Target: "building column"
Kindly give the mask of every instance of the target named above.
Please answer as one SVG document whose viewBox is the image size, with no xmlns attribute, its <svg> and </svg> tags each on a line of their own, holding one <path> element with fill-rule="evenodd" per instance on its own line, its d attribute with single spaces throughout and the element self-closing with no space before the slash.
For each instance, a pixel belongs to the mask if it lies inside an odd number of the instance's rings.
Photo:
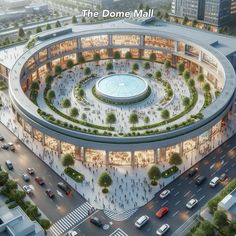
<svg viewBox="0 0 236 236">
<path fill-rule="evenodd" d="M 75 147 L 75 159 L 83 161 L 86 161 L 82 158 L 81 154 L 81 150 L 80 147 L 76 146 Z"/>
<path fill-rule="evenodd" d="M 31 125 L 31 137 L 34 141 L 34 129 Z"/>
<path fill-rule="evenodd" d="M 83 161 L 87 162 L 86 161 L 86 148 L 84 147 L 82 147 L 82 151 L 81 152 L 82 156 L 81 156 Z"/>
<path fill-rule="evenodd" d="M 160 148 L 160 160 L 161 162 L 165 162 L 166 160 L 166 148 Z"/>
<path fill-rule="evenodd" d="M 179 143 L 179 153 L 182 158 L 183 156 L 183 142 Z"/>
<path fill-rule="evenodd" d="M 131 165 L 133 169 L 135 166 L 135 160 L 134 151 L 131 151 Z"/>
<path fill-rule="evenodd" d="M 45 146 L 45 134 L 42 133 L 42 145 Z"/>
<path fill-rule="evenodd" d="M 199 145 L 199 136 L 198 136 L 194 138 L 195 144 L 195 149 L 197 149 L 198 151 Z"/>
<path fill-rule="evenodd" d="M 105 155 L 105 165 L 108 166 L 109 166 L 109 151 L 104 151 L 106 152 Z"/>
<path fill-rule="evenodd" d="M 154 163 L 157 164 L 158 164 L 158 150 L 156 149 L 154 149 Z"/>
<path fill-rule="evenodd" d="M 59 140 L 57 140 L 57 145 L 58 157 L 60 157 L 62 151 L 61 148 L 61 141 Z"/>
</svg>

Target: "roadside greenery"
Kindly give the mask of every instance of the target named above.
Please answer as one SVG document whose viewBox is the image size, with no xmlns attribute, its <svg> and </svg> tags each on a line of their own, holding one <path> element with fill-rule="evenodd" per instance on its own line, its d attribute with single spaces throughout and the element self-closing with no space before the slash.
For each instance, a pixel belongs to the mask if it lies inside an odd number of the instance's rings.
<svg viewBox="0 0 236 236">
<path fill-rule="evenodd" d="M 83 174 L 82 174 L 71 167 L 67 167 L 64 169 L 64 173 L 74 180 L 79 183 L 83 182 L 85 178 Z"/>
<path fill-rule="evenodd" d="M 179 170 L 177 166 L 172 166 L 174 167 L 171 167 L 168 169 L 162 172 L 161 175 L 163 178 L 167 178 L 173 175 L 179 171 L 177 170 Z"/>
</svg>

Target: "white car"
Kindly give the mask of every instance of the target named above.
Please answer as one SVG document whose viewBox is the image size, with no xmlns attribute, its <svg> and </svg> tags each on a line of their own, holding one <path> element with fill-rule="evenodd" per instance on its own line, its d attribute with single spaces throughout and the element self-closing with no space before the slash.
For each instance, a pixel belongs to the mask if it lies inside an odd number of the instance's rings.
<svg viewBox="0 0 236 236">
<path fill-rule="evenodd" d="M 145 216 L 141 216 L 135 223 L 135 226 L 138 228 L 140 228 L 144 225 L 149 221 L 149 217 L 147 215 L 143 215 Z"/>
<path fill-rule="evenodd" d="M 75 231 L 69 231 L 67 235 L 70 236 L 77 236 L 79 234 Z"/>
<path fill-rule="evenodd" d="M 209 182 L 210 187 L 214 187 L 218 184 L 220 180 L 219 177 L 214 177 L 210 182 L 210 184 Z"/>
<path fill-rule="evenodd" d="M 190 200 L 186 205 L 187 208 L 192 209 L 198 202 L 198 200 L 194 198 Z"/>
<path fill-rule="evenodd" d="M 24 185 L 23 188 L 24 191 L 28 194 L 32 192 L 32 188 L 28 185 Z"/>
<path fill-rule="evenodd" d="M 165 234 L 168 230 L 170 227 L 168 224 L 165 224 L 161 226 L 156 232 L 157 235 L 161 236 Z"/>
<path fill-rule="evenodd" d="M 161 199 L 163 199 L 167 197 L 170 193 L 170 190 L 167 189 L 165 190 L 159 195 Z"/>
</svg>

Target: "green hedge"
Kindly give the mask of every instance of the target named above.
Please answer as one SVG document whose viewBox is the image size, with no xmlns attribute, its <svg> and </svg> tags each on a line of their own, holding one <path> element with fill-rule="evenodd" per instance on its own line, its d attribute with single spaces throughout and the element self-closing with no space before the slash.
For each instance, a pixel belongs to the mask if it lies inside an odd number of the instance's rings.
<svg viewBox="0 0 236 236">
<path fill-rule="evenodd" d="M 205 97 L 204 104 L 203 108 L 205 108 L 211 104 L 212 102 L 212 96 L 210 92 L 206 92 L 205 94 L 204 92 L 204 99 Z"/>
<path fill-rule="evenodd" d="M 18 206 L 18 204 L 17 203 L 13 203 L 9 205 L 8 208 L 11 209 L 12 209 Z"/>
<path fill-rule="evenodd" d="M 64 170 L 65 174 L 67 175 L 77 182 L 78 182 L 80 183 L 84 181 L 84 175 L 82 174 L 70 167 L 66 167 Z"/>
<path fill-rule="evenodd" d="M 223 198 L 231 192 L 236 188 L 236 178 L 234 179 L 225 187 L 213 198 L 208 201 L 208 207 L 211 214 L 212 212 L 212 214 L 217 210 L 217 206 L 220 201 L 224 199 Z"/>
<path fill-rule="evenodd" d="M 163 178 L 167 178 L 173 175 L 179 170 L 177 166 L 172 166 L 172 167 L 168 169 L 161 173 L 161 174 Z"/>
</svg>

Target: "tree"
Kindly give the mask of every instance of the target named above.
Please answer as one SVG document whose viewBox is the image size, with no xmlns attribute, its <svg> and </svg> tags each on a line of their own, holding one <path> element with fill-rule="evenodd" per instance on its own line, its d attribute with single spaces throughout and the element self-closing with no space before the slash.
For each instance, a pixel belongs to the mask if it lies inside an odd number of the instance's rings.
<svg viewBox="0 0 236 236">
<path fill-rule="evenodd" d="M 84 113 L 83 113 L 81 118 L 83 119 L 81 120 L 86 120 L 87 119 L 87 115 Z"/>
<path fill-rule="evenodd" d="M 183 76 L 185 80 L 189 80 L 190 76 L 190 74 L 189 70 L 185 69 L 183 73 Z"/>
<path fill-rule="evenodd" d="M 149 70 L 150 68 L 150 63 L 149 62 L 145 62 L 144 67 L 145 70 Z"/>
<path fill-rule="evenodd" d="M 183 97 L 182 102 L 183 106 L 185 107 L 189 106 L 190 102 L 190 101 L 189 97 Z"/>
<path fill-rule="evenodd" d="M 217 210 L 214 214 L 213 220 L 214 224 L 220 228 L 221 228 L 227 225 L 228 221 L 227 223 L 227 217 L 224 211 L 220 210 Z"/>
<path fill-rule="evenodd" d="M 25 192 L 19 190 L 15 190 L 17 191 L 14 191 L 14 198 L 17 204 L 18 202 L 18 204 L 21 203 L 24 198 L 25 198 L 26 194 Z"/>
<path fill-rule="evenodd" d="M 78 63 L 81 64 L 81 68 L 82 68 L 82 64 L 85 63 L 85 58 L 83 56 L 79 56 L 78 59 Z"/>
<path fill-rule="evenodd" d="M 185 16 L 183 20 L 182 24 L 185 25 L 188 23 L 188 17 Z"/>
<path fill-rule="evenodd" d="M 68 69 L 71 69 L 74 65 L 74 63 L 72 59 L 68 59 L 67 63 L 66 64 Z"/>
<path fill-rule="evenodd" d="M 39 215 L 37 206 L 33 205 L 31 205 L 26 209 L 26 213 L 30 218 L 32 220 L 36 220 L 38 218 L 38 214 Z"/>
<path fill-rule="evenodd" d="M 60 21 L 57 21 L 55 25 L 56 29 L 57 28 L 61 27 L 61 25 Z"/>
<path fill-rule="evenodd" d="M 5 188 L 8 193 L 10 193 L 11 190 L 16 190 L 17 188 L 17 182 L 13 180 L 10 179 L 9 178 L 5 184 Z"/>
<path fill-rule="evenodd" d="M 60 75 L 62 73 L 62 69 L 61 65 L 57 64 L 55 67 L 55 73 L 56 75 Z"/>
<path fill-rule="evenodd" d="M 147 115 L 144 119 L 144 121 L 146 124 L 150 122 L 150 119 Z"/>
<path fill-rule="evenodd" d="M 192 23 L 192 27 L 195 27 L 197 24 L 197 20 L 193 20 Z"/>
<path fill-rule="evenodd" d="M 108 191 L 108 187 L 112 185 L 112 181 L 113 182 L 111 177 L 110 176 L 107 172 L 103 172 L 99 177 L 98 181 L 98 185 L 103 188 L 102 191 L 103 193 L 107 193 Z"/>
<path fill-rule="evenodd" d="M 48 30 L 52 29 L 51 25 L 49 24 L 46 25 L 46 30 Z"/>
<path fill-rule="evenodd" d="M 162 75 L 161 71 L 157 71 L 155 74 L 155 77 L 158 81 L 160 79 Z"/>
<path fill-rule="evenodd" d="M 69 99 L 66 98 L 62 100 L 61 104 L 63 108 L 69 108 L 71 105 L 71 103 Z"/>
<path fill-rule="evenodd" d="M 151 181 L 152 186 L 153 185 L 157 185 L 157 181 L 161 178 L 161 173 L 157 165 L 153 165 L 149 170 L 148 172 L 148 176 Z"/>
<path fill-rule="evenodd" d="M 76 16 L 72 16 L 72 24 L 77 24 L 78 22 L 77 17 Z"/>
<path fill-rule="evenodd" d="M 207 93 L 209 92 L 211 88 L 210 89 L 210 85 L 207 81 L 203 86 L 203 90 Z"/>
<path fill-rule="evenodd" d="M 139 6 L 139 10 L 142 10 L 144 7 L 143 3 L 140 3 Z"/>
<path fill-rule="evenodd" d="M 188 82 L 188 84 L 190 87 L 194 87 L 195 85 L 195 83 L 194 79 L 190 79 Z"/>
<path fill-rule="evenodd" d="M 50 228 L 51 224 L 49 220 L 45 219 L 39 219 L 39 223 L 42 227 L 44 230 L 48 230 Z"/>
<path fill-rule="evenodd" d="M 129 117 L 129 123 L 132 124 L 133 124 L 133 126 L 138 123 L 138 119 L 139 121 L 138 116 L 136 113 L 131 113 Z"/>
<path fill-rule="evenodd" d="M 61 161 L 63 166 L 66 167 L 73 166 L 75 163 L 74 159 L 72 155 L 68 153 L 67 153 L 63 155 L 62 160 L 63 161 Z"/>
<path fill-rule="evenodd" d="M 133 72 L 134 71 L 138 71 L 139 70 L 139 66 L 138 63 L 134 63 L 132 67 Z"/>
<path fill-rule="evenodd" d="M 51 84 L 53 81 L 53 77 L 51 75 L 47 75 L 45 79 L 45 83 L 47 84 Z"/>
<path fill-rule="evenodd" d="M 23 28 L 20 27 L 18 31 L 18 35 L 21 39 L 22 38 L 25 36 L 25 32 L 24 32 Z"/>
<path fill-rule="evenodd" d="M 83 98 L 85 94 L 84 89 L 80 88 L 78 91 L 78 96 L 81 98 Z"/>
<path fill-rule="evenodd" d="M 154 68 L 154 63 L 156 60 L 156 54 L 155 53 L 151 53 L 149 56 L 149 60 L 153 63 L 153 70 Z"/>
<path fill-rule="evenodd" d="M 165 61 L 164 65 L 167 70 L 171 67 L 171 62 L 169 60 L 165 60 Z"/>
<path fill-rule="evenodd" d="M 114 113 L 110 112 L 108 113 L 107 114 L 106 119 L 106 123 L 111 124 L 109 125 L 114 124 L 116 123 L 116 117 Z"/>
<path fill-rule="evenodd" d="M 197 229 L 193 235 L 194 236 L 205 236 L 205 232 L 200 228 L 197 228 Z"/>
<path fill-rule="evenodd" d="M 39 90 L 39 80 L 35 80 L 33 81 L 32 81 L 31 85 L 30 89 L 31 87 L 31 91 L 34 90 Z"/>
<path fill-rule="evenodd" d="M 114 59 L 117 60 L 121 58 L 121 55 L 119 51 L 115 51 L 113 55 Z"/>
<path fill-rule="evenodd" d="M 163 109 L 165 110 L 162 110 L 161 114 L 161 118 L 165 120 L 169 119 L 170 115 L 169 111 L 167 109 Z"/>
<path fill-rule="evenodd" d="M 108 71 L 113 70 L 113 63 L 112 62 L 108 62 L 106 65 L 106 70 Z"/>
<path fill-rule="evenodd" d="M 39 26 L 37 26 L 36 31 L 36 33 L 38 33 L 42 32 L 42 28 Z"/>
<path fill-rule="evenodd" d="M 169 162 L 170 165 L 176 165 L 174 166 L 178 165 L 181 165 L 182 163 L 182 159 L 179 153 L 175 152 L 173 154 L 172 152 Z"/>
<path fill-rule="evenodd" d="M 125 59 L 129 60 L 132 59 L 132 53 L 129 51 L 128 50 L 125 54 Z"/>
<path fill-rule="evenodd" d="M 231 221 L 228 227 L 228 231 L 232 233 L 232 235 L 235 235 L 236 231 L 236 220 L 235 219 Z"/>
<path fill-rule="evenodd" d="M 100 62 L 101 56 L 100 58 L 100 53 L 95 53 L 93 56 L 94 62 L 95 60 L 98 66 L 98 64 L 99 60 Z"/>
<path fill-rule="evenodd" d="M 9 177 L 8 173 L 4 171 L 0 171 L 0 186 L 2 186 L 6 184 L 9 178 Z"/>
<path fill-rule="evenodd" d="M 178 63 L 177 66 L 178 71 L 179 75 L 182 75 L 185 69 L 185 67 L 184 63 Z"/>
<path fill-rule="evenodd" d="M 84 74 L 87 76 L 89 76 L 91 73 L 91 69 L 88 67 L 87 66 L 84 70 Z"/>
<path fill-rule="evenodd" d="M 78 115 L 78 109 L 75 107 L 74 107 L 70 109 L 70 116 L 73 117 L 77 117 Z"/>
<path fill-rule="evenodd" d="M 204 75 L 201 73 L 199 73 L 197 77 L 198 82 L 203 83 L 204 81 Z"/>
<path fill-rule="evenodd" d="M 82 23 L 86 23 L 86 18 L 84 17 L 82 17 Z"/>
<path fill-rule="evenodd" d="M 201 223 L 200 228 L 205 234 L 203 235 L 208 236 L 215 236 L 215 232 L 214 227 L 209 221 L 205 220 Z"/>
<path fill-rule="evenodd" d="M 52 89 L 48 90 L 47 95 L 46 93 L 46 97 L 51 103 L 52 99 L 53 99 L 57 96 L 56 95 L 54 91 L 55 90 L 50 90 Z"/>
</svg>

